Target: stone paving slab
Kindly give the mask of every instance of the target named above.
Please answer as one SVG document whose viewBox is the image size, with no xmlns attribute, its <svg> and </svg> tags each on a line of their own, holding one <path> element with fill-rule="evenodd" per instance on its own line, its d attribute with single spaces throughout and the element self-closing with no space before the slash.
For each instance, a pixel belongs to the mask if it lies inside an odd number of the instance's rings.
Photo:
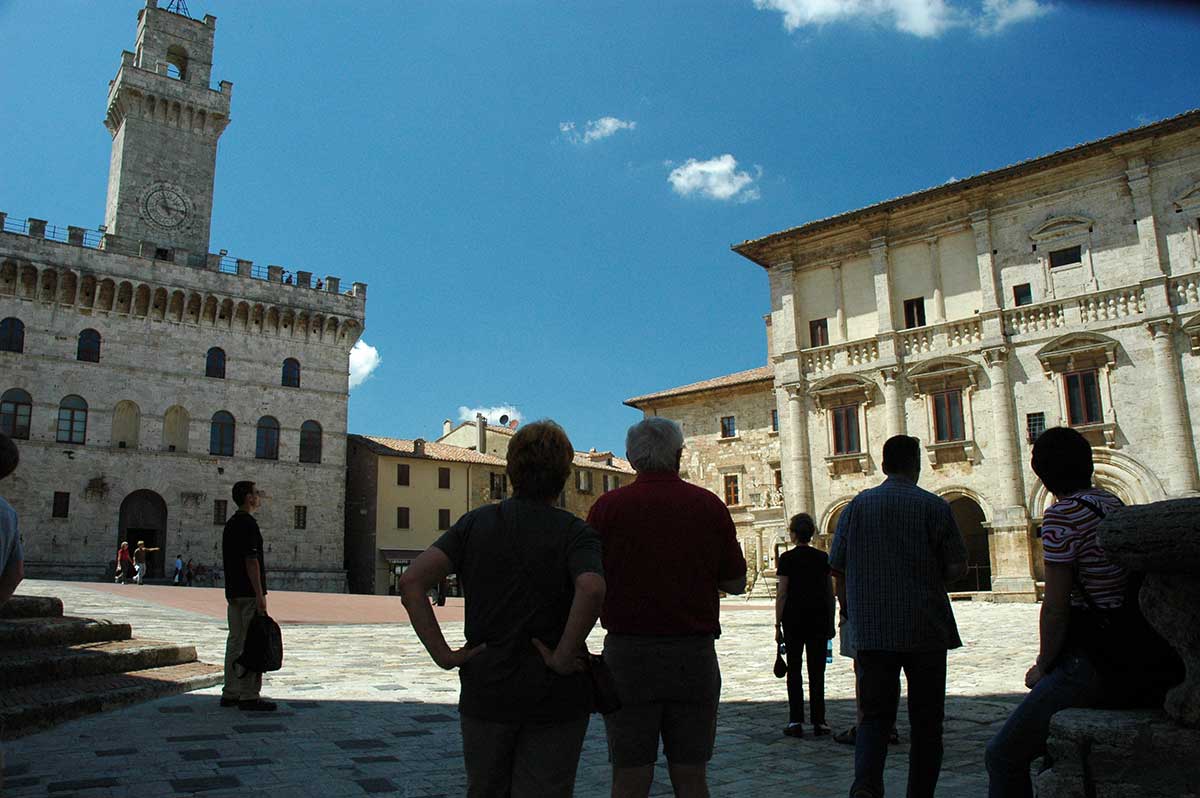
<svg viewBox="0 0 1200 798">
<path fill-rule="evenodd" d="M 225 796 L 459 796 L 465 791 L 457 716 L 457 675 L 435 668 L 407 623 L 343 624 L 285 625 L 285 669 L 265 678 L 264 694 L 281 701 L 281 712 L 263 717 L 217 706 L 218 687 L 87 718 L 5 744 L 5 798 L 75 794 L 149 798 L 193 794 L 213 798 Z M 710 771 L 714 796 L 779 795 L 842 796 L 848 792 L 853 750 L 825 738 L 796 740 L 780 735 L 787 716 L 785 684 L 773 677 L 772 615 L 769 607 L 723 602 L 724 635 L 717 643 L 724 679 L 716 753 Z M 1036 653 L 1037 606 L 956 602 L 955 608 L 966 647 L 949 655 L 946 755 L 939 795 L 980 796 L 987 791 L 982 748 L 1023 694 L 1022 677 Z M 62 596 L 70 613 L 128 622 L 148 637 L 195 645 L 202 660 L 221 662 L 226 632 L 222 618 L 150 602 L 148 593 L 98 591 L 70 583 L 26 582 L 22 593 Z M 577 796 L 607 796 L 610 780 L 602 722 L 593 716 L 578 773 Z M 853 722 L 853 679 L 849 661 L 838 657 L 828 670 L 826 688 L 830 723 L 837 729 Z M 893 747 L 888 770 L 888 794 L 904 794 L 907 744 Z M 114 786 L 61 790 L 49 787 L 84 779 L 117 780 Z M 672 795 L 665 767 L 658 767 L 651 795 Z M 462 640 L 462 623 L 445 619 L 448 639 Z M 600 649 L 602 631 L 589 640 L 594 651 Z M 344 597 L 319 595 L 321 603 L 336 603 Z M 902 707 L 899 728 L 906 739 L 907 721 Z"/>
</svg>

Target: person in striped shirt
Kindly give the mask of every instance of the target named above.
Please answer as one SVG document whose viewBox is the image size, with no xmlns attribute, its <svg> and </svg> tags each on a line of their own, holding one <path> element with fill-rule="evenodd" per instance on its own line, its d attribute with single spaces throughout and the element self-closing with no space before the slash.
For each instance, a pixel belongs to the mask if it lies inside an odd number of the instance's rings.
<svg viewBox="0 0 1200 798">
<path fill-rule="evenodd" d="M 985 761 L 989 774 L 989 798 L 1028 798 L 1033 795 L 1030 773 L 1031 762 L 1044 752 L 1051 717 L 1063 708 L 1092 706 L 1102 697 L 1103 676 L 1084 652 L 1066 644 L 1070 607 L 1115 609 L 1124 603 L 1129 572 L 1106 556 L 1096 532 L 1103 517 L 1123 504 L 1114 494 L 1092 485 L 1094 466 L 1091 444 L 1075 429 L 1062 427 L 1045 430 L 1034 443 L 1031 468 L 1057 500 L 1044 512 L 1042 532 L 1045 566 L 1045 591 L 1040 620 L 1040 652 L 1024 679 L 1030 692 L 987 746 Z"/>
</svg>

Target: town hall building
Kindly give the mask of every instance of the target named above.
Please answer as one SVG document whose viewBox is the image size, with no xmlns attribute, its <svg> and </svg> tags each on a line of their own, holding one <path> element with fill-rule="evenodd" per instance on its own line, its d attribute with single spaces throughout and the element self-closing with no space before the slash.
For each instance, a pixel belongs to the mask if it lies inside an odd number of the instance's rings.
<svg viewBox="0 0 1200 798">
<path fill-rule="evenodd" d="M 121 540 L 161 549 L 150 558 L 150 577 L 167 575 L 176 554 L 210 570 L 219 564 L 222 526 L 234 509 L 230 492 L 235 480 L 254 480 L 267 497 L 258 515 L 266 534 L 270 587 L 345 591 L 343 543 L 349 352 L 365 326 L 366 284 L 343 290 L 339 278 L 256 264 L 209 251 L 217 144 L 230 119 L 231 82 L 210 85 L 216 18 L 193 19 L 148 1 L 138 15 L 135 51 L 124 52 L 107 94 L 105 125 L 113 139 L 104 223 L 95 229 L 0 217 L 0 430 L 16 440 L 22 464 L 1 488 L 19 514 L 27 571 L 30 576 L 96 578 L 107 574 Z"/>
</svg>

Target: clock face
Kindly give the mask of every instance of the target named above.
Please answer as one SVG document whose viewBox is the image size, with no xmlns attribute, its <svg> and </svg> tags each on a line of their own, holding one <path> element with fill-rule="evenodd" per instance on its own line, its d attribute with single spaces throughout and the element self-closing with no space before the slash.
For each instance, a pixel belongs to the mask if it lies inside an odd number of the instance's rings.
<svg viewBox="0 0 1200 798">
<path fill-rule="evenodd" d="M 190 215 L 190 204 L 184 194 L 174 187 L 160 184 L 152 187 L 144 196 L 141 210 L 145 218 L 162 228 L 171 229 L 178 228 L 186 222 Z"/>
</svg>

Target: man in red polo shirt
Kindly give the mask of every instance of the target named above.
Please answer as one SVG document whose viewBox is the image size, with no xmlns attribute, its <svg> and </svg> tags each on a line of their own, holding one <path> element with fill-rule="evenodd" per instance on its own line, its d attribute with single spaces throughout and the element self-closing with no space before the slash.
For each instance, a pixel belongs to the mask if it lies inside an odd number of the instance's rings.
<svg viewBox="0 0 1200 798">
<path fill-rule="evenodd" d="M 678 425 L 662 417 L 650 417 L 628 429 L 626 453 L 639 475 L 632 484 L 601 496 L 589 513 L 588 522 L 601 536 L 608 589 L 600 621 L 607 631 L 603 653 L 616 681 L 623 709 L 605 718 L 613 775 L 613 797 L 645 798 L 651 786 L 660 735 L 676 795 L 688 798 L 708 796 L 705 768 L 713 753 L 721 679 L 713 641 L 720 635 L 718 591 L 737 594 L 745 591 L 746 566 L 728 509 L 714 493 L 683 481 L 678 474 L 684 439 Z"/>
</svg>

